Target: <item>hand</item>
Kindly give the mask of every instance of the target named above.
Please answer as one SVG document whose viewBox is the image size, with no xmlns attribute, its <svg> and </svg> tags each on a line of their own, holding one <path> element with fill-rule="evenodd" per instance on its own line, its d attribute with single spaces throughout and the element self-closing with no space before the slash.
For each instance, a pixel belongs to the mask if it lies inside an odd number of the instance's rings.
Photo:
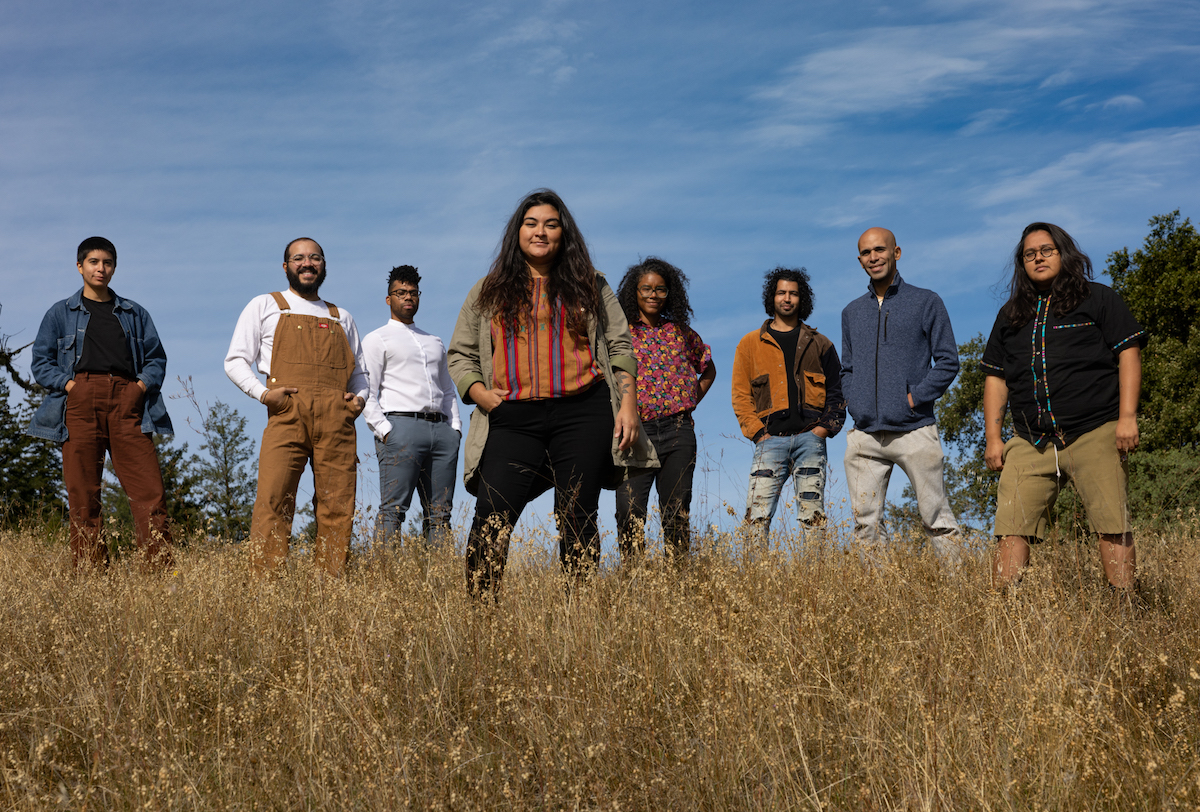
<svg viewBox="0 0 1200 812">
<path fill-rule="evenodd" d="M 618 446 L 621 451 L 625 451 L 632 446 L 638 435 L 639 422 L 636 407 L 629 409 L 622 405 L 617 414 L 614 425 L 614 438 L 618 438 Z"/>
<path fill-rule="evenodd" d="M 75 385 L 75 381 L 72 377 L 65 385 L 65 392 L 68 393 L 72 390 Z"/>
<path fill-rule="evenodd" d="M 1122 417 L 1118 418 L 1116 429 L 1116 445 L 1123 458 L 1127 454 L 1137 448 L 1139 444 L 1139 432 L 1136 415 L 1132 417 Z"/>
<path fill-rule="evenodd" d="M 475 382 L 468 390 L 468 397 L 487 415 L 503 402 L 510 390 L 500 389 L 487 389 L 483 383 Z"/>
<path fill-rule="evenodd" d="M 137 379 L 136 382 L 137 385 L 141 390 L 144 395 L 148 390 L 147 386 L 141 379 Z"/>
<path fill-rule="evenodd" d="M 830 435 L 827 429 L 823 426 L 818 425 L 814 427 L 811 431 L 814 435 L 824 439 L 828 439 Z"/>
<path fill-rule="evenodd" d="M 765 431 L 759 435 L 754 441 L 757 445 L 762 442 L 771 437 L 771 435 Z"/>
<path fill-rule="evenodd" d="M 347 391 L 344 395 L 344 401 L 348 403 L 355 417 L 361 413 L 365 407 L 365 401 L 362 397 Z"/>
<path fill-rule="evenodd" d="M 915 409 L 915 403 L 912 396 L 911 392 L 907 394 L 907 401 L 910 409 Z"/>
<path fill-rule="evenodd" d="M 997 471 L 1003 470 L 1003 458 L 1004 442 L 998 438 L 992 440 L 988 440 L 985 451 L 985 463 L 990 470 Z"/>
<path fill-rule="evenodd" d="M 279 387 L 281 388 L 270 389 L 262 395 L 261 401 L 267 408 L 269 414 L 277 414 L 283 410 L 292 394 L 298 393 L 298 388 L 292 387 Z"/>
</svg>

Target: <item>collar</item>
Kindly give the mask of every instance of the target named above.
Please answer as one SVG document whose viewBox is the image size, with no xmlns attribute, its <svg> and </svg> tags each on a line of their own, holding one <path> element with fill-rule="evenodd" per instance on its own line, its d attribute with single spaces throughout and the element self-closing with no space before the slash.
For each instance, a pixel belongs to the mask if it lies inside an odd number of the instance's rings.
<svg viewBox="0 0 1200 812">
<path fill-rule="evenodd" d="M 898 268 L 893 280 L 883 298 L 886 299 L 897 294 L 898 290 L 902 283 L 902 279 Z M 868 296 L 878 301 L 878 297 L 875 291 L 873 282 L 868 278 Z"/>
<path fill-rule="evenodd" d="M 806 322 L 801 321 L 796 329 L 798 336 L 802 338 L 807 335 L 816 332 Z M 770 336 L 770 325 L 774 319 L 768 319 L 763 322 L 759 332 L 760 339 L 764 340 Z"/>
<path fill-rule="evenodd" d="M 84 308 L 82 301 L 83 297 L 84 288 L 82 287 L 66 300 L 68 309 L 80 310 Z M 114 290 L 109 288 L 114 300 L 114 309 L 131 310 L 131 306 L 129 302 L 118 295 Z"/>
</svg>

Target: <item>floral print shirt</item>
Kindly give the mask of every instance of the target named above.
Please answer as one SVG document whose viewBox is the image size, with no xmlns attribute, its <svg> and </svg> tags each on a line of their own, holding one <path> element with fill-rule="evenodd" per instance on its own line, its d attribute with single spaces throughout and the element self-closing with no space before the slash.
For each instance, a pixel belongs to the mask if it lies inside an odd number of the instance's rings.
<svg viewBox="0 0 1200 812">
<path fill-rule="evenodd" d="M 689 327 L 680 327 L 673 322 L 663 320 L 657 328 L 638 321 L 630 325 L 634 353 L 638 361 L 637 394 L 638 411 L 642 420 L 650 420 L 692 410 L 696 405 L 696 385 L 698 376 L 712 363 L 710 347 L 704 343 L 699 335 Z"/>
</svg>

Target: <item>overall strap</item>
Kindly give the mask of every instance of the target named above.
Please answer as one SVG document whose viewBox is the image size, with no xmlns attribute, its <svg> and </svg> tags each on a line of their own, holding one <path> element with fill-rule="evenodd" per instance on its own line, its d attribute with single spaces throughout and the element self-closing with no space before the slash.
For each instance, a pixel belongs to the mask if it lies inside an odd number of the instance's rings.
<svg viewBox="0 0 1200 812">
<path fill-rule="evenodd" d="M 339 311 L 336 305 L 327 301 L 325 303 L 329 311 L 331 317 L 336 320 L 340 317 Z"/>
<path fill-rule="evenodd" d="M 272 295 L 281 311 L 287 312 L 292 309 L 281 292 L 272 292 Z"/>
</svg>

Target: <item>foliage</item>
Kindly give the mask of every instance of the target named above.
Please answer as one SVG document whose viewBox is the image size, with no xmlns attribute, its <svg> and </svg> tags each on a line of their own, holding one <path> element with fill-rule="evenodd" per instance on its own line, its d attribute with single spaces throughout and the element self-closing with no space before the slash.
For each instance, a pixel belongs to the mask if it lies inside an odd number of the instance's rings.
<svg viewBox="0 0 1200 812">
<path fill-rule="evenodd" d="M 40 402 L 40 395 L 30 392 L 22 403 L 15 406 L 10 402 L 10 391 L 7 381 L 0 377 L 0 493 L 4 494 L 4 501 L 0 511 L 0 521 L 8 525 L 45 510 L 63 512 L 61 456 L 58 445 L 25 434 L 24 430 Z"/>
<path fill-rule="evenodd" d="M 1109 255 L 1106 270 L 1115 288 L 1150 336 L 1142 356 L 1143 380 L 1139 419 L 1142 448 L 1147 451 L 1200 447 L 1200 341 L 1200 236 L 1187 218 L 1180 221 L 1180 211 L 1150 218 L 1150 231 L 1142 248 L 1131 253 L 1126 247 Z"/>
<path fill-rule="evenodd" d="M 246 419 L 234 409 L 218 400 L 204 416 L 201 432 L 204 440 L 199 449 L 207 454 L 196 463 L 202 485 L 204 509 L 210 535 L 228 541 L 240 541 L 248 536 L 256 491 L 257 465 L 254 461 L 255 449 L 253 441 L 245 434 Z"/>
</svg>

